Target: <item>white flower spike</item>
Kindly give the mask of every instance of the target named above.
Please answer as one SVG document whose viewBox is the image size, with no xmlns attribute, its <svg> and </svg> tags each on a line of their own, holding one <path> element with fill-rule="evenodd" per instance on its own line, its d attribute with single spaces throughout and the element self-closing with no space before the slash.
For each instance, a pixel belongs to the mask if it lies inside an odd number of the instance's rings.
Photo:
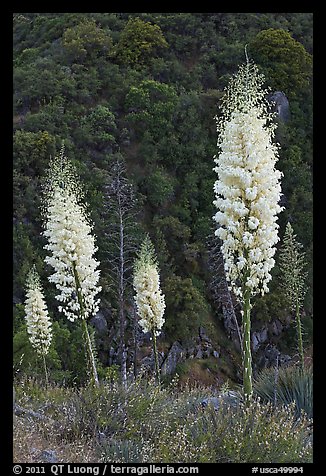
<svg viewBox="0 0 326 476">
<path fill-rule="evenodd" d="M 29 335 L 29 339 L 33 347 L 37 353 L 43 356 L 47 354 L 52 340 L 52 325 L 42 291 L 40 279 L 34 265 L 27 276 L 26 287 L 25 316 L 27 327 L 27 331 Z"/>
<path fill-rule="evenodd" d="M 268 291 L 268 283 L 271 279 L 270 272 L 274 265 L 275 244 L 279 241 L 277 217 L 282 208 L 279 204 L 281 189 L 280 181 L 282 173 L 275 168 L 278 157 L 278 147 L 273 141 L 275 125 L 271 122 L 272 116 L 268 111 L 264 98 L 267 92 L 261 86 L 264 80 L 254 64 L 249 63 L 240 67 L 238 73 L 231 81 L 222 104 L 222 117 L 217 120 L 218 144 L 220 152 L 214 159 L 216 166 L 213 170 L 219 175 L 214 187 L 216 198 L 214 203 L 218 210 L 214 218 L 218 225 L 215 233 L 223 242 L 221 248 L 226 266 L 226 271 L 233 290 L 239 298 L 243 297 L 244 286 L 250 287 L 253 295 L 259 293 L 263 294 Z"/>
</svg>

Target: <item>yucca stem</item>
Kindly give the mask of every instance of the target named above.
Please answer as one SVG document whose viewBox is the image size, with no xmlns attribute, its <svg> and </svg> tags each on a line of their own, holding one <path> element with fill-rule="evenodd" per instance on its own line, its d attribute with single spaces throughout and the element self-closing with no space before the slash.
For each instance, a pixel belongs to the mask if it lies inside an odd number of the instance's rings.
<svg viewBox="0 0 326 476">
<path fill-rule="evenodd" d="M 86 320 L 82 318 L 83 331 L 87 354 L 89 367 L 93 380 L 94 385 L 98 387 L 99 386 L 99 382 L 98 377 L 96 366 L 94 355 L 92 347 L 92 343 L 90 337 Z"/>
<path fill-rule="evenodd" d="M 154 355 L 155 363 L 156 379 L 158 384 L 160 383 L 160 379 L 159 366 L 158 360 L 157 343 L 155 331 L 152 332 L 153 337 L 153 341 Z"/>
<path fill-rule="evenodd" d="M 77 298 L 80 306 L 80 313 L 82 322 L 85 345 L 86 349 L 87 359 L 89 370 L 92 376 L 93 384 L 98 387 L 99 385 L 99 381 L 96 366 L 95 359 L 92 347 L 92 343 L 90 337 L 88 329 L 87 322 L 84 315 L 84 308 L 83 297 L 81 291 L 80 282 L 78 274 L 75 263 L 73 263 L 73 269 L 75 281 Z"/>
<path fill-rule="evenodd" d="M 49 383 L 48 379 L 48 375 L 46 363 L 45 355 L 46 354 L 42 353 L 43 361 L 45 376 L 46 384 L 46 388 L 48 387 Z"/>
<path fill-rule="evenodd" d="M 298 349 L 300 360 L 300 365 L 302 372 L 304 369 L 304 359 L 303 342 L 301 325 L 300 312 L 300 308 L 298 299 L 297 298 L 296 307 L 296 322 L 298 341 Z"/>
<path fill-rule="evenodd" d="M 251 334 L 250 327 L 251 329 L 250 314 L 250 298 L 251 294 L 250 290 L 247 286 L 244 291 L 243 314 L 243 382 L 244 398 L 246 403 L 248 404 L 251 398 L 252 394 L 252 367 L 251 344 Z"/>
</svg>

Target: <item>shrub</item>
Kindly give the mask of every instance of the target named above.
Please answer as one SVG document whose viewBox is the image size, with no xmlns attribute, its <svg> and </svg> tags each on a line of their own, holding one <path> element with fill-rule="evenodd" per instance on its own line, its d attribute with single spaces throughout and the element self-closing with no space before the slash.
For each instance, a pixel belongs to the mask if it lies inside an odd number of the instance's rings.
<svg viewBox="0 0 326 476">
<path fill-rule="evenodd" d="M 152 206 L 157 207 L 166 206 L 172 200 L 174 196 L 175 180 L 169 174 L 165 172 L 163 168 L 156 168 L 150 175 L 145 178 L 144 182 L 144 186 L 149 202 Z"/>
<path fill-rule="evenodd" d="M 155 55 L 158 50 L 169 47 L 159 26 L 149 22 L 145 22 L 138 17 L 130 19 L 121 33 L 116 52 L 117 57 L 122 63 L 135 65 L 144 63 L 151 57 Z"/>
<path fill-rule="evenodd" d="M 208 446 L 215 445 L 211 448 L 215 451 L 216 462 L 241 463 L 245 462 L 288 463 L 312 462 L 312 444 L 309 439 L 308 430 L 309 420 L 304 416 L 295 422 L 293 409 L 283 406 L 275 407 L 270 403 L 263 404 L 258 400 L 253 400 L 247 408 L 241 401 L 236 408 L 228 407 L 216 413 L 212 408 L 208 408 L 196 427 L 197 437 L 207 439 Z"/>
<path fill-rule="evenodd" d="M 102 56 L 107 57 L 112 47 L 112 39 L 106 32 L 99 27 L 93 19 L 85 19 L 76 26 L 66 29 L 62 38 L 62 44 L 66 51 L 69 58 L 73 61 L 78 63 L 87 60 L 93 59 L 98 56 Z"/>
<path fill-rule="evenodd" d="M 229 407 L 226 399 L 217 412 L 212 405 L 203 406 L 202 401 L 215 395 L 210 389 L 198 386 L 180 388 L 175 380 L 168 385 L 159 387 L 152 381 L 139 378 L 124 388 L 118 383 L 104 383 L 98 388 L 89 387 L 77 389 L 54 387 L 40 388 L 35 381 L 28 381 L 16 388 L 17 403 L 44 415 L 43 419 L 35 421 L 35 434 L 54 448 L 72 448 L 77 441 L 82 445 L 87 442 L 89 450 L 101 462 L 115 462 L 130 463 L 143 462 L 162 463 L 235 462 L 298 463 L 311 461 L 311 441 L 308 433 L 310 421 L 304 414 L 295 421 L 293 408 L 284 406 L 274 407 L 272 403 L 263 404 L 258 400 L 253 400 L 250 406 L 246 408 L 239 399 L 234 407 Z M 70 461 L 83 462 L 80 450 Z"/>
<path fill-rule="evenodd" d="M 255 380 L 254 385 L 254 393 L 260 397 L 263 401 L 268 402 L 285 405 L 295 403 L 296 416 L 300 415 L 302 409 L 309 417 L 313 417 L 313 371 L 311 366 L 304 368 L 303 373 L 299 367 L 275 368 L 264 369 Z"/>
</svg>

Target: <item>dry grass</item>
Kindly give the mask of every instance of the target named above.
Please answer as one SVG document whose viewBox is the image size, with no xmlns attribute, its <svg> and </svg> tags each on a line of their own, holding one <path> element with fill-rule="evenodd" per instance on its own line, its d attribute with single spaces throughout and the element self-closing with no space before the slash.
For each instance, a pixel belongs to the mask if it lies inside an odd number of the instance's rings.
<svg viewBox="0 0 326 476">
<path fill-rule="evenodd" d="M 210 406 L 202 406 L 203 399 L 217 395 L 211 387 L 181 387 L 176 379 L 168 385 L 160 387 L 153 380 L 139 379 L 124 389 L 117 383 L 104 384 L 97 388 L 70 388 L 50 387 L 46 389 L 34 381 L 21 381 L 17 386 L 17 404 L 26 411 L 14 419 L 14 461 L 20 463 L 47 463 L 43 451 L 51 451 L 55 453 L 57 463 L 117 462 L 126 463 L 159 462 L 166 463 L 221 462 L 310 462 L 312 458 L 312 422 L 302 415 L 295 423 L 293 408 L 278 407 L 253 401 L 248 409 L 243 406 L 239 395 L 236 405 L 229 408 L 227 404 L 217 412 Z"/>
<path fill-rule="evenodd" d="M 52 432 L 46 432 L 45 426 L 35 422 L 28 418 L 15 416 L 13 423 L 13 463 L 42 463 L 49 462 L 44 458 L 43 451 L 54 451 L 58 463 L 96 463 L 99 459 L 99 455 L 93 440 L 79 439 L 78 441 L 68 442 L 63 440 L 61 441 L 54 437 Z"/>
</svg>

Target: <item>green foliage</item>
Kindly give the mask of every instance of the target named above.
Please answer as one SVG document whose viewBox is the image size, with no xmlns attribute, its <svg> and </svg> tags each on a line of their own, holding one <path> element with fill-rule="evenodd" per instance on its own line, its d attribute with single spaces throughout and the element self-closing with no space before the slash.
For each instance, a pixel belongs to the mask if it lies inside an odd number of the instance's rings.
<svg viewBox="0 0 326 476">
<path fill-rule="evenodd" d="M 104 30 L 97 26 L 96 22 L 92 19 L 84 19 L 82 22 L 75 26 L 67 29 L 64 33 L 62 39 L 62 43 L 70 60 L 74 62 L 82 62 L 92 60 L 97 56 L 102 56 L 107 57 L 109 54 L 112 46 L 112 42 L 111 38 Z"/>
<path fill-rule="evenodd" d="M 102 367 L 98 369 L 99 378 L 104 380 L 105 382 L 112 383 L 117 383 L 120 378 L 120 369 L 119 365 L 114 364 L 110 366 L 109 366 L 104 369 Z"/>
<path fill-rule="evenodd" d="M 295 413 L 297 417 L 304 411 L 311 419 L 313 415 L 313 372 L 311 366 L 306 366 L 303 371 L 299 367 L 271 368 L 262 370 L 256 378 L 253 385 L 254 393 L 260 397 L 265 402 L 270 402 L 279 405 L 289 405 L 294 402 L 295 406 Z"/>
<path fill-rule="evenodd" d="M 145 130 L 152 134 L 153 138 L 156 139 L 166 132 L 171 131 L 172 127 L 171 121 L 173 116 L 175 107 L 178 99 L 174 87 L 154 80 L 142 80 L 138 86 L 132 86 L 126 97 L 125 106 L 127 109 L 128 113 L 126 118 L 140 137 L 144 134 Z"/>
<path fill-rule="evenodd" d="M 15 298 L 21 300 L 24 293 L 25 280 L 28 272 L 32 265 L 35 264 L 39 272 L 43 269 L 43 264 L 38 252 L 35 243 L 35 230 L 30 224 L 26 223 L 15 222 L 13 229 L 13 244 L 15 252 L 13 262 L 13 269 L 15 276 L 13 291 Z"/>
<path fill-rule="evenodd" d="M 276 317 L 282 321 L 288 316 L 285 300 L 283 295 L 277 290 L 272 289 L 271 292 L 255 300 L 254 305 L 252 311 L 252 315 L 257 323 L 266 323 L 272 321 Z"/>
<path fill-rule="evenodd" d="M 302 244 L 297 241 L 296 236 L 289 221 L 286 226 L 281 249 L 279 255 L 280 277 L 280 282 L 283 293 L 285 295 L 287 303 L 290 309 L 294 311 L 298 305 L 298 310 L 302 305 L 306 291 L 305 286 L 306 275 L 305 271 L 306 265 L 305 258 L 305 254 L 302 250 Z"/>
<path fill-rule="evenodd" d="M 49 156 L 54 153 L 55 149 L 55 137 L 54 137 L 46 131 L 29 132 L 22 130 L 16 130 L 13 137 L 13 158 L 15 165 L 15 169 L 21 169 L 25 171 L 28 166 L 30 174 L 38 175 L 43 170 L 44 166 L 47 162 Z"/>
<path fill-rule="evenodd" d="M 294 39 L 286 30 L 271 28 L 269 29 L 260 31 L 250 43 L 250 51 L 258 65 L 263 68 L 265 76 L 268 80 L 270 87 L 274 90 L 283 90 L 288 97 L 294 98 L 296 94 L 304 92 L 309 87 L 309 83 L 312 77 L 312 56 L 305 50 L 304 46 Z"/>
<path fill-rule="evenodd" d="M 77 321 L 77 325 L 72 326 L 55 321 L 53 324 L 53 340 L 46 358 L 49 375 L 49 380 L 54 383 L 72 385 L 83 385 L 88 381 L 83 335 L 81 327 Z M 20 315 L 18 331 L 14 333 L 13 342 L 13 362 L 14 368 L 19 376 L 23 375 L 31 377 L 42 377 L 43 373 L 43 363 L 38 356 L 32 347 L 29 341 L 25 322 L 22 321 L 24 313 L 22 308 Z M 114 379 L 114 367 L 112 369 L 110 378 Z M 104 371 L 101 368 L 101 376 Z M 108 377 L 104 374 L 107 379 Z"/>
<path fill-rule="evenodd" d="M 235 408 L 231 407 L 217 413 L 212 409 L 209 410 L 213 425 L 211 421 L 206 428 L 207 433 L 211 434 L 215 428 L 216 462 L 239 463 L 269 463 L 312 462 L 312 444 L 308 436 L 309 432 L 308 427 L 310 422 L 305 416 L 299 421 L 295 422 L 292 408 L 279 406 L 274 409 L 271 404 L 263 404 L 254 399 L 248 407 L 241 404 Z M 203 434 L 205 427 L 200 427 Z"/>
<path fill-rule="evenodd" d="M 162 288 L 165 295 L 166 303 L 166 322 L 164 328 L 168 339 L 174 341 L 179 339 L 186 340 L 197 334 L 199 326 L 203 324 L 208 315 L 208 307 L 203 296 L 200 292 L 193 284 L 191 278 L 183 278 L 176 275 L 172 275 L 165 280 L 162 284 Z"/>
<path fill-rule="evenodd" d="M 174 195 L 175 180 L 161 168 L 156 168 L 145 180 L 145 190 L 150 204 L 156 207 L 165 206 L 173 199 Z"/>
<path fill-rule="evenodd" d="M 26 325 L 22 325 L 17 333 L 16 332 L 13 338 L 13 362 L 14 370 L 18 375 L 22 374 L 26 376 L 32 377 L 38 376 L 42 378 L 44 373 L 42 357 L 37 353 L 30 343 L 27 331 Z M 61 369 L 60 358 L 57 350 L 52 343 L 45 358 L 50 371 L 50 379 L 52 371 L 55 374 L 57 370 Z"/>
<path fill-rule="evenodd" d="M 135 65 L 145 63 L 160 50 L 169 47 L 159 26 L 142 20 L 138 17 L 134 18 L 130 18 L 121 33 L 116 49 L 116 58 L 123 63 Z"/>
<path fill-rule="evenodd" d="M 189 241 L 191 236 L 191 231 L 189 227 L 181 222 L 178 218 L 170 215 L 164 217 L 156 216 L 153 221 L 153 225 L 162 231 L 172 253 L 183 251 L 185 247 Z"/>
<path fill-rule="evenodd" d="M 75 135 L 82 143 L 100 150 L 110 147 L 114 146 L 116 143 L 117 127 L 114 115 L 109 108 L 103 105 L 99 105 L 90 110 L 88 114 L 81 119 L 80 127 Z"/>
</svg>

